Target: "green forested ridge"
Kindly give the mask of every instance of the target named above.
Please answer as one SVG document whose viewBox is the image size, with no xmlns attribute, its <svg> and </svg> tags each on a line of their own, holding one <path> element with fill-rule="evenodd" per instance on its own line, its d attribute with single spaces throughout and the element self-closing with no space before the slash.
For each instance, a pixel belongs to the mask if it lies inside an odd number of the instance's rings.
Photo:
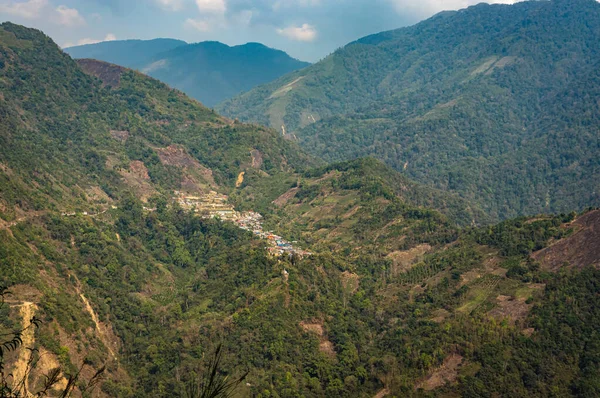
<svg viewBox="0 0 600 398">
<path fill-rule="evenodd" d="M 66 48 L 66 52 L 76 59 L 91 58 L 139 70 L 172 86 L 183 91 L 188 95 L 211 107 L 223 101 L 257 86 L 274 80 L 285 74 L 305 67 L 310 64 L 292 58 L 283 51 L 270 48 L 258 43 L 250 43 L 231 47 L 219 42 L 205 42 L 190 44 L 176 40 L 164 39 L 146 41 L 132 40 L 109 42 Z"/>
<path fill-rule="evenodd" d="M 560 212 L 599 204 L 598 121 L 598 75 L 600 56 L 596 44 L 600 37 L 600 4 L 591 0 L 522 2 L 510 6 L 481 4 L 461 11 L 442 13 L 414 26 L 369 36 L 347 45 L 319 63 L 252 90 L 217 107 L 224 115 L 259 122 L 287 132 L 308 151 L 328 161 L 374 156 L 420 182 L 459 193 L 497 219 L 542 212 Z"/>
<path fill-rule="evenodd" d="M 26 345 L 0 359 L 8 372 L 27 348 L 44 349 L 46 359 L 31 376 L 30 384 L 37 384 L 54 365 L 69 376 L 85 363 L 84 380 L 106 365 L 104 380 L 92 395 L 103 397 L 181 397 L 206 369 L 207 360 L 221 341 L 224 348 L 223 373 L 233 378 L 248 372 L 237 397 L 372 397 L 379 393 L 390 396 L 598 396 L 598 270 L 566 264 L 556 273 L 530 255 L 546 246 L 587 236 L 576 213 L 513 219 L 491 226 L 487 215 L 457 195 L 422 186 L 372 158 L 323 165 L 266 128 L 229 121 L 154 80 L 116 66 L 99 63 L 76 64 L 40 32 L 5 23 L 0 28 L 1 71 L 0 128 L 0 285 L 11 286 L 7 305 L 0 307 L 0 335 L 27 325 L 26 307 L 42 322 Z M 197 217 L 171 201 L 172 190 L 205 191 L 211 189 L 228 194 L 236 208 L 261 211 L 266 227 L 312 252 L 313 256 L 269 257 L 265 242 L 227 222 Z M 241 171 L 246 173 L 239 187 L 234 184 Z"/>
</svg>

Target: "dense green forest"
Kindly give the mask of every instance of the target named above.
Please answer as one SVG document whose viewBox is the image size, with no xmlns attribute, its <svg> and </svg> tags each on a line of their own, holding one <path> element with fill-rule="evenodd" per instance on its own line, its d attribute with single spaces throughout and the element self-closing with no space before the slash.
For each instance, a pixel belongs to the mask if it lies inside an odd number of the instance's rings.
<svg viewBox="0 0 600 398">
<path fill-rule="evenodd" d="M 560 248 L 598 239 L 600 211 L 515 218 L 494 225 L 488 213 L 457 195 L 416 183 L 372 157 L 326 165 L 270 129 L 229 120 L 155 80 L 129 70 L 96 61 L 75 62 L 39 31 L 7 23 L 0 25 L 0 269 L 0 336 L 9 336 L 26 328 L 16 349 L 0 351 L 0 390 L 9 373 L 20 375 L 29 358 L 37 361 L 34 369 L 25 379 L 32 392 L 42 388 L 46 374 L 59 367 L 64 384 L 77 375 L 76 396 L 99 371 L 103 376 L 90 397 L 187 397 L 210 367 L 210 358 L 220 346 L 224 357 L 218 374 L 233 379 L 248 374 L 235 393 L 238 397 L 282 397 L 539 396 L 598 396 L 599 260 L 593 244 L 572 256 Z M 179 190 L 201 195 L 212 189 L 227 195 L 237 209 L 261 211 L 266 227 L 309 250 L 311 255 L 269 256 L 265 241 L 231 222 L 201 217 L 180 207 L 172 195 Z M 539 251 L 550 250 L 551 257 L 564 260 L 556 270 Z"/>
<path fill-rule="evenodd" d="M 231 47 L 219 42 L 203 42 L 191 44 L 171 39 L 158 39 L 149 41 L 133 40 L 106 42 L 68 48 L 64 50 L 75 59 L 91 58 L 138 70 L 181 90 L 191 97 L 210 107 L 260 85 L 274 80 L 286 74 L 305 67 L 311 64 L 292 58 L 285 52 L 267 47 L 259 43 L 250 43 Z"/>
<path fill-rule="evenodd" d="M 563 212 L 599 204 L 599 176 L 598 87 L 600 56 L 596 44 L 600 37 L 600 5 L 594 0 L 521 2 L 513 5 L 477 5 L 461 11 L 441 13 L 414 26 L 368 36 L 346 46 L 317 64 L 252 90 L 217 107 L 224 114 L 245 121 L 259 122 L 285 132 L 309 152 L 329 162 L 373 155 L 419 182 L 454 192 L 483 208 L 492 218 L 500 219 L 543 212 Z"/>
</svg>

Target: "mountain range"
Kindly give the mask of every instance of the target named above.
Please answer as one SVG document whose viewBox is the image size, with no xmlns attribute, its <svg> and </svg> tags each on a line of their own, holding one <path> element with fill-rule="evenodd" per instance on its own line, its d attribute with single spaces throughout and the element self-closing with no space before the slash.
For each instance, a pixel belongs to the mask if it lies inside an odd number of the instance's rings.
<svg viewBox="0 0 600 398">
<path fill-rule="evenodd" d="M 561 212 L 600 204 L 600 179 L 598 119 L 598 91 L 600 56 L 596 44 L 600 36 L 600 5 L 594 0 L 523 2 L 512 5 L 477 5 L 460 11 L 444 12 L 413 26 L 366 37 L 349 44 L 318 63 L 259 87 L 219 105 L 216 109 L 225 115 L 270 126 L 296 141 L 310 153 L 327 161 L 344 160 L 373 155 L 413 179 L 437 188 L 456 192 L 497 219 L 542 212 Z"/>
<path fill-rule="evenodd" d="M 398 93 L 374 98 L 369 113 L 349 102 L 340 116 L 313 115 L 307 127 L 286 122 L 286 132 L 222 116 L 175 89 L 140 72 L 94 59 L 73 60 L 42 32 L 7 22 L 0 25 L 0 394 L 10 390 L 36 392 L 55 379 L 49 397 L 71 388 L 74 396 L 113 397 L 197 397 L 211 374 L 242 381 L 235 392 L 240 397 L 410 397 L 553 396 L 584 397 L 600 395 L 600 295 L 600 210 L 578 208 L 596 203 L 590 192 L 563 212 L 498 220 L 533 209 L 516 206 L 531 199 L 513 186 L 544 184 L 554 175 L 544 164 L 561 158 L 562 182 L 578 192 L 597 183 L 592 154 L 596 154 L 593 61 L 596 6 L 583 0 L 497 7 L 479 6 L 455 13 L 445 13 L 412 28 L 380 34 L 350 45 L 324 61 L 266 86 L 225 105 L 230 110 L 262 92 L 269 117 L 313 104 L 295 97 L 296 93 L 331 91 L 342 77 L 394 68 L 395 51 L 422 50 L 410 75 L 423 76 L 424 88 L 413 80 L 411 102 Z M 450 187 L 416 173 L 385 158 L 342 156 L 335 162 L 324 161 L 302 137 L 345 134 L 346 145 L 361 145 L 373 131 L 362 127 L 396 125 L 396 113 L 375 120 L 385 102 L 390 113 L 412 109 L 423 129 L 409 135 L 420 144 L 410 150 L 430 162 L 422 171 L 452 164 L 454 147 L 475 158 L 466 170 L 487 175 L 481 192 Z M 460 73 L 451 61 L 488 42 L 485 38 L 475 41 L 472 30 L 501 31 L 497 24 L 521 24 L 530 36 L 508 35 L 503 42 L 540 45 L 532 27 L 544 30 L 549 17 L 565 20 L 547 53 L 558 47 L 570 55 L 544 73 L 533 88 L 520 68 L 534 72 L 537 64 L 518 54 L 525 61 L 496 59 L 469 79 L 471 67 L 482 60 L 474 55 Z M 498 101 L 523 116 L 521 95 L 532 100 L 531 118 L 539 117 L 536 98 L 547 98 L 549 125 L 546 137 L 538 130 L 517 142 L 528 154 L 524 159 L 512 140 L 510 123 L 521 119 L 511 114 L 489 120 Z M 457 54 L 432 62 L 440 76 L 425 73 L 423 60 L 433 39 L 450 41 Z M 500 160 L 499 153 L 519 159 L 512 180 L 503 169 L 477 165 L 491 161 L 475 150 Z M 371 82 L 356 78 L 346 86 L 348 100 L 360 102 L 352 90 L 368 90 Z M 455 81 L 470 108 L 442 81 L 459 72 L 467 81 Z M 564 83 L 546 81 L 559 67 L 565 71 Z M 390 74 L 385 82 L 411 82 L 405 73 Z M 553 142 L 555 136 L 572 144 L 545 148 L 539 142 Z M 277 252 L 289 243 L 304 250 L 278 256 Z M 349 119 L 365 124 L 350 134 L 344 125 Z M 214 351 L 223 353 L 218 369 L 210 366 Z M 361 48 L 380 54 L 363 67 L 367 59 Z M 482 198 L 478 195 L 505 203 L 506 212 Z M 552 96 L 554 84 L 563 84 L 560 100 Z M 461 126 L 471 119 L 474 126 L 469 136 Z M 333 66 L 327 78 L 311 74 Z M 520 74 L 497 77 L 515 67 Z M 416 31 L 425 31 L 419 41 L 411 40 Z M 573 22 L 584 15 L 591 19 L 585 24 Z M 456 105 L 433 105 L 452 98 Z M 381 147 L 392 147 L 392 133 Z M 350 50 L 355 58 L 338 58 Z"/>
<path fill-rule="evenodd" d="M 137 40 L 115 41 L 72 47 L 63 50 L 73 57 L 80 59 L 86 58 L 99 60 L 138 70 L 162 81 L 211 107 L 236 95 L 286 74 L 309 65 L 290 57 L 284 52 L 270 48 L 258 43 L 250 43 L 231 47 L 219 42 L 205 42 L 190 44 L 175 39 L 156 39 L 147 41 Z"/>
</svg>

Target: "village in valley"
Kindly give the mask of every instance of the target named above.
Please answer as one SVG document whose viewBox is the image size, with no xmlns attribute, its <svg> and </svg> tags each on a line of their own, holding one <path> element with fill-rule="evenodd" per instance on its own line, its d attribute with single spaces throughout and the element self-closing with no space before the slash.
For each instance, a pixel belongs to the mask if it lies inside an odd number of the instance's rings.
<svg viewBox="0 0 600 398">
<path fill-rule="evenodd" d="M 270 231 L 264 231 L 262 223 L 263 218 L 261 214 L 253 211 L 239 212 L 228 202 L 228 197 L 214 191 L 198 196 L 194 196 L 178 191 L 174 191 L 174 199 L 183 209 L 196 212 L 203 218 L 217 218 L 223 221 L 227 221 L 232 222 L 242 229 L 251 232 L 256 236 L 265 240 L 269 244 L 266 248 L 270 255 L 278 257 L 286 255 L 297 255 L 301 257 L 310 256 L 310 252 L 301 249 L 294 245 L 298 242 L 290 242 Z"/>
</svg>

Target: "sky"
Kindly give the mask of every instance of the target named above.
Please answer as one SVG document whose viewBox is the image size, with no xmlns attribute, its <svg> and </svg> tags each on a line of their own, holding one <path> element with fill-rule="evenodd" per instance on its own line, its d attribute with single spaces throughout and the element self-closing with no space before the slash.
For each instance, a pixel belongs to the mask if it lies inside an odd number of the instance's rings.
<svg viewBox="0 0 600 398">
<path fill-rule="evenodd" d="M 9 21 L 42 30 L 62 47 L 105 41 L 131 39 L 148 39 L 164 37 L 181 39 L 191 43 L 209 40 L 220 41 L 229 45 L 236 45 L 248 42 L 259 42 L 271 47 L 281 49 L 301 60 L 316 62 L 340 47 L 363 36 L 414 24 L 440 11 L 461 9 L 481 2 L 481 0 L 0 0 L 0 22 Z M 492 3 L 514 3 L 516 0 L 486 0 Z"/>
</svg>

